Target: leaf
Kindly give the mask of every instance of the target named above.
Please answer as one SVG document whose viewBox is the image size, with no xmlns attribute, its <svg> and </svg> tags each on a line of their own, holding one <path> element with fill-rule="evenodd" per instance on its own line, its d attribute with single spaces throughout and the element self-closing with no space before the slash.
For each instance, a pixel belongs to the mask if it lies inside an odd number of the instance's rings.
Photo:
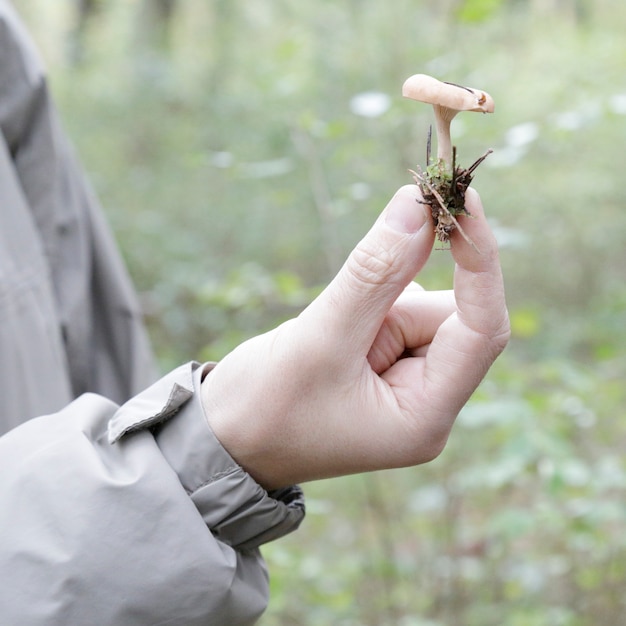
<svg viewBox="0 0 626 626">
<path fill-rule="evenodd" d="M 463 22 L 482 22 L 492 17 L 493 15 L 503 4 L 502 0 L 466 0 L 458 10 L 457 15 L 458 19 Z"/>
<path fill-rule="evenodd" d="M 518 308 L 510 311 L 510 317 L 511 331 L 513 336 L 523 339 L 528 339 L 536 335 L 541 330 L 541 321 L 539 312 L 530 308 Z"/>
</svg>

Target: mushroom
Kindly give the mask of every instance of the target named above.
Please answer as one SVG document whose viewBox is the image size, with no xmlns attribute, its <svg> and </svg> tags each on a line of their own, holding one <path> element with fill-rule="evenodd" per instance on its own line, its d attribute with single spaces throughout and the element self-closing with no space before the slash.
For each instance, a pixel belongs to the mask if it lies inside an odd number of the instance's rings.
<svg viewBox="0 0 626 626">
<path fill-rule="evenodd" d="M 433 105 L 436 122 L 437 144 L 437 155 L 439 160 L 444 162 L 446 167 L 451 167 L 452 155 L 452 147 L 450 135 L 450 125 L 452 120 L 459 111 L 470 111 L 490 113 L 494 112 L 494 102 L 491 96 L 483 91 L 441 81 L 424 74 L 417 74 L 408 78 L 404 83 L 402 89 L 402 96 Z"/>
</svg>

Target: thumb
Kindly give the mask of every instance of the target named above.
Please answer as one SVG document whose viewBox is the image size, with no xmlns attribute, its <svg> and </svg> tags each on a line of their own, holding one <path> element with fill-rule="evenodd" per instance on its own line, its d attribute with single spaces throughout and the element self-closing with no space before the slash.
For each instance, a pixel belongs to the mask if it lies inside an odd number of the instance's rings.
<svg viewBox="0 0 626 626">
<path fill-rule="evenodd" d="M 335 278 L 305 312 L 314 316 L 327 338 L 351 350 L 366 354 L 369 350 L 387 313 L 397 298 L 416 275 L 428 259 L 433 246 L 434 234 L 426 206 L 421 203 L 421 195 L 417 186 L 407 185 L 398 190 L 372 228 L 354 249 Z"/>
</svg>

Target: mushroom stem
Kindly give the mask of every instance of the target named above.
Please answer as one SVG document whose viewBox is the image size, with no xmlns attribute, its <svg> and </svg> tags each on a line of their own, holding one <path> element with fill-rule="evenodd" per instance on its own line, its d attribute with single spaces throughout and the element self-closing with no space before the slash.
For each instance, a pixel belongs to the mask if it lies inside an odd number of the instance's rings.
<svg viewBox="0 0 626 626">
<path fill-rule="evenodd" d="M 440 105 L 435 104 L 433 107 L 435 115 L 437 142 L 437 156 L 439 161 L 443 161 L 446 168 L 450 168 L 452 161 L 452 148 L 450 128 L 452 119 L 456 116 L 456 111 Z"/>
</svg>

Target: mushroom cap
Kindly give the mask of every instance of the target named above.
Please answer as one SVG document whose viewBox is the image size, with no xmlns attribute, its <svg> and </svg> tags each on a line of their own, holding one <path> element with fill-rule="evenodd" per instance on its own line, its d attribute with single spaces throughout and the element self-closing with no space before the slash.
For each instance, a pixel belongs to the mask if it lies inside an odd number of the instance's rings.
<svg viewBox="0 0 626 626">
<path fill-rule="evenodd" d="M 495 107 L 493 98 L 484 91 L 440 81 L 430 76 L 422 74 L 417 74 L 408 78 L 404 83 L 402 89 L 402 95 L 408 98 L 458 111 L 473 111 L 487 113 L 492 113 Z"/>
</svg>

